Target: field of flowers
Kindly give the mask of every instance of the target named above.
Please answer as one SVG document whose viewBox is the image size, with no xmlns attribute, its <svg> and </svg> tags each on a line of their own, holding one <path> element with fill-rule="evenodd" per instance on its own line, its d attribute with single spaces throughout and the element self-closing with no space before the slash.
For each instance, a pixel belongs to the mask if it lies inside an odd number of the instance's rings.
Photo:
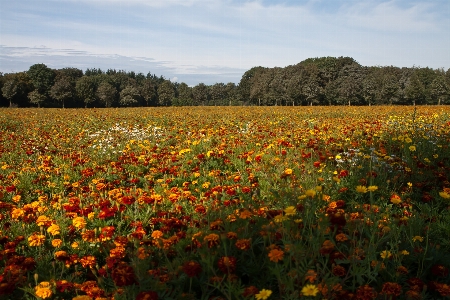
<svg viewBox="0 0 450 300">
<path fill-rule="evenodd" d="M 449 299 L 450 292 L 450 106 L 430 107 L 220 107 L 112 109 L 0 109 L 0 299 L 263 299 Z"/>
</svg>

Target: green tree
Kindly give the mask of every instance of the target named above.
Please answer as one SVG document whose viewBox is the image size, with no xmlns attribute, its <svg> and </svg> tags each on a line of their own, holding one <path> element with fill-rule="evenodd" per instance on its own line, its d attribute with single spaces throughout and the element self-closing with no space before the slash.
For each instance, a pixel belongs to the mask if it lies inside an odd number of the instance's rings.
<svg viewBox="0 0 450 300">
<path fill-rule="evenodd" d="M 28 98 L 30 102 L 31 103 L 37 105 L 39 109 L 40 108 L 42 104 L 46 101 L 47 97 L 44 95 L 38 92 L 38 90 L 34 90 L 28 94 Z"/>
<path fill-rule="evenodd" d="M 120 93 L 120 97 L 119 104 L 123 106 L 136 106 L 139 104 L 141 97 L 139 90 L 136 86 L 132 85 L 127 85 Z"/>
<path fill-rule="evenodd" d="M 18 83 L 16 79 L 14 78 L 12 79 L 6 80 L 2 88 L 2 93 L 3 97 L 9 100 L 9 107 L 12 107 L 13 105 L 13 99 L 16 95 L 18 92 Z"/>
<path fill-rule="evenodd" d="M 212 85 L 210 89 L 210 94 L 211 100 L 213 105 L 218 106 L 216 105 L 221 105 L 226 97 L 226 93 L 225 84 L 223 83 L 217 83 L 213 85 Z"/>
<path fill-rule="evenodd" d="M 259 66 L 258 67 L 254 67 L 245 72 L 242 77 L 239 83 L 238 88 L 239 96 L 241 101 L 249 101 L 250 99 L 250 93 L 252 86 L 253 82 L 253 78 L 257 72 L 261 69 L 263 69 L 263 67 Z"/>
<path fill-rule="evenodd" d="M 143 98 L 146 104 L 146 106 L 150 106 L 150 105 L 154 104 L 153 100 L 156 96 L 156 89 L 154 83 L 149 79 L 145 79 L 141 81 L 141 83 L 140 90 L 142 98 Z"/>
<path fill-rule="evenodd" d="M 49 68 L 44 64 L 34 64 L 28 69 L 27 73 L 33 84 L 35 88 L 39 93 L 48 96 L 51 88 L 54 84 L 55 76 L 56 76 L 55 71 Z"/>
<path fill-rule="evenodd" d="M 117 89 L 107 81 L 102 81 L 104 82 L 101 82 L 97 89 L 96 94 L 100 102 L 106 107 L 112 107 L 116 100 L 117 96 Z"/>
<path fill-rule="evenodd" d="M 164 82 L 160 84 L 157 91 L 158 97 L 158 104 L 161 106 L 171 106 L 172 104 L 172 99 L 175 98 L 175 92 L 174 87 L 171 81 L 169 80 L 165 80 Z"/>
<path fill-rule="evenodd" d="M 444 103 L 447 103 L 450 95 L 450 88 L 448 84 L 444 75 L 445 74 L 443 74 L 436 77 L 431 84 L 431 94 L 433 98 L 436 102 L 437 99 L 437 104 L 440 105 Z"/>
<path fill-rule="evenodd" d="M 407 81 L 405 86 L 404 93 L 405 99 L 407 99 L 409 103 L 414 105 L 419 104 L 423 104 L 424 98 L 425 100 L 425 93 L 424 95 L 425 90 L 424 86 L 420 80 L 416 72 L 413 72 L 411 76 L 408 81 Z"/>
<path fill-rule="evenodd" d="M 385 74 L 383 77 L 382 87 L 381 94 L 381 100 L 383 104 L 390 104 L 390 105 L 398 103 L 400 99 L 400 87 L 399 82 L 394 74 Z"/>
<path fill-rule="evenodd" d="M 193 88 L 189 87 L 186 83 L 181 83 L 178 87 L 178 96 L 175 103 L 173 103 L 173 105 L 178 106 L 189 106 L 193 104 L 192 89 Z"/>
<path fill-rule="evenodd" d="M 192 90 L 194 105 L 206 105 L 209 95 L 208 86 L 207 86 L 203 83 L 199 83 L 199 84 L 193 87 Z"/>
<path fill-rule="evenodd" d="M 360 100 L 362 97 L 362 86 L 364 74 L 363 75 L 363 70 L 359 64 L 353 63 L 353 64 L 344 66 L 339 73 L 339 78 L 337 79 L 339 83 L 339 89 L 340 99 L 345 100 L 349 106 L 353 104 L 360 104 Z"/>
<path fill-rule="evenodd" d="M 97 80 L 95 76 L 83 76 L 83 77 L 79 79 L 76 83 L 76 85 L 75 89 L 78 96 L 84 103 L 86 108 L 87 108 L 88 104 L 94 103 L 97 99 L 96 96 L 97 84 Z"/>
<path fill-rule="evenodd" d="M 62 76 L 58 76 L 58 78 L 55 82 L 55 83 L 50 90 L 50 96 L 56 100 L 62 103 L 62 107 L 65 108 L 65 102 L 72 99 L 76 93 L 75 88 L 75 84 L 71 79 L 70 77 L 63 75 Z"/>
</svg>

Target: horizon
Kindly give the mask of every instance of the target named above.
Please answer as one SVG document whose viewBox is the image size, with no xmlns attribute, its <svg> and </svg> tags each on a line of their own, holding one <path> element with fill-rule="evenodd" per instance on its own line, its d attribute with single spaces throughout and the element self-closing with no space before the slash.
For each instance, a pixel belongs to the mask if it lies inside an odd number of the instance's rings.
<svg viewBox="0 0 450 300">
<path fill-rule="evenodd" d="M 14 73 L 28 70 L 32 64 L 42 63 L 53 69 L 72 67 L 83 70 L 96 68 L 104 71 L 111 69 L 161 76 L 174 82 L 184 82 L 191 86 L 201 83 L 211 85 L 217 82 L 238 84 L 245 71 L 257 66 L 272 68 L 294 65 L 308 58 L 321 57 L 351 57 L 363 66 L 426 67 L 450 69 L 450 39 L 445 39 L 450 29 L 450 1 L 409 1 L 403 0 L 381 1 L 288 1 L 190 0 L 160 0 L 156 1 L 134 0 L 123 3 L 119 0 L 41 0 L 35 1 L 19 0 L 2 3 L 0 27 L 0 73 Z"/>
</svg>

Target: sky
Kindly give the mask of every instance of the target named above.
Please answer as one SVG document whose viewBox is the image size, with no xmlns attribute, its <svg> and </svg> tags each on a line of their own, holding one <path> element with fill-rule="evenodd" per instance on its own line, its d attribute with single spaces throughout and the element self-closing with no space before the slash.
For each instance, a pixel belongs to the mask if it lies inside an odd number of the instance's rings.
<svg viewBox="0 0 450 300">
<path fill-rule="evenodd" d="M 32 64 L 43 63 L 54 69 L 74 67 L 84 71 L 88 68 L 112 69 L 155 74 L 177 82 L 184 82 L 192 86 L 202 82 L 208 85 L 220 82 L 224 83 L 233 82 L 238 84 L 244 72 L 255 66 L 272 67 L 283 67 L 296 64 L 308 58 L 327 56 L 348 56 L 365 66 L 381 66 L 450 68 L 450 0 L 392 0 L 388 1 L 362 0 L 124 0 L 0 0 L 0 72 L 13 73 L 28 70 Z"/>
</svg>

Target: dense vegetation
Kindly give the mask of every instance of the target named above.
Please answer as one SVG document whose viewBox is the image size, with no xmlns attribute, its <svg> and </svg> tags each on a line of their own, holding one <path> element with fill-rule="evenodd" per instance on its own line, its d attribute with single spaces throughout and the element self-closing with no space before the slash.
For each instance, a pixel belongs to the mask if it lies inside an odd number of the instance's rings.
<svg viewBox="0 0 450 300">
<path fill-rule="evenodd" d="M 108 107 L 131 106 L 187 106 L 208 105 L 212 106 L 237 105 L 296 105 L 375 105 L 398 104 L 404 105 L 429 104 L 450 104 L 450 70 L 425 68 L 371 67 L 362 66 L 350 57 L 323 57 L 309 59 L 285 68 L 273 68 L 255 67 L 245 72 L 239 84 L 231 83 L 217 83 L 210 86 L 200 83 L 192 87 L 184 83 L 177 83 L 155 75 L 112 70 L 88 69 L 84 72 L 76 68 L 52 69 L 43 64 L 35 64 L 26 72 L 0 74 L 0 106 L 39 107 Z"/>
<path fill-rule="evenodd" d="M 211 107 L 99 109 L 0 109 L 0 299 L 153 300 L 327 299 L 376 300 L 450 299 L 450 106 L 306 107 Z"/>
</svg>

